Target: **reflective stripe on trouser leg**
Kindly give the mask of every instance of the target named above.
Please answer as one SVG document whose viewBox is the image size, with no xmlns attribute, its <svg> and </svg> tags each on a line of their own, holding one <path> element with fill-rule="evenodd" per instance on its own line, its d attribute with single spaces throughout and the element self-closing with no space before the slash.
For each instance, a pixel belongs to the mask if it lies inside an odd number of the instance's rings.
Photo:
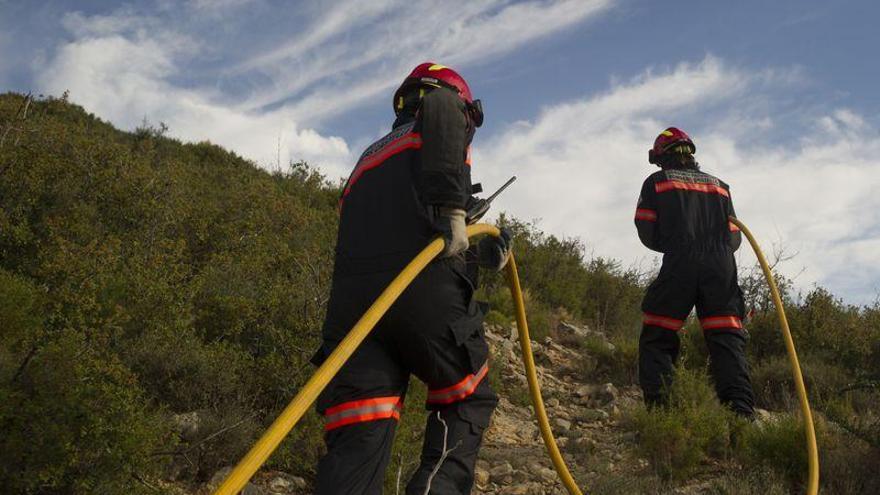
<svg viewBox="0 0 880 495">
<path fill-rule="evenodd" d="M 395 395 L 361 399 L 344 402 L 325 409 L 323 413 L 325 421 L 325 441 L 329 452 L 319 461 L 315 492 L 320 495 L 381 494 L 385 470 L 388 464 L 396 426 L 402 407 L 402 397 Z"/>
<path fill-rule="evenodd" d="M 351 424 L 382 419 L 398 419 L 402 408 L 402 399 L 398 396 L 390 396 L 349 401 L 329 408 L 324 412 L 325 424 L 325 430 L 328 431 Z"/>
<path fill-rule="evenodd" d="M 661 315 L 654 314 L 645 312 L 643 315 L 643 325 L 657 326 L 658 327 L 673 331 L 678 331 L 684 326 L 684 320 Z"/>
<path fill-rule="evenodd" d="M 488 371 L 488 362 L 485 362 L 477 372 L 467 375 L 459 382 L 451 386 L 438 389 L 429 389 L 426 402 L 430 406 L 449 404 L 462 400 L 473 394 L 477 387 L 485 377 Z"/>
<path fill-rule="evenodd" d="M 719 316 L 713 316 L 700 319 L 700 322 L 703 330 L 732 329 L 742 329 L 743 327 L 742 321 L 740 317 L 735 315 L 721 315 Z"/>
</svg>

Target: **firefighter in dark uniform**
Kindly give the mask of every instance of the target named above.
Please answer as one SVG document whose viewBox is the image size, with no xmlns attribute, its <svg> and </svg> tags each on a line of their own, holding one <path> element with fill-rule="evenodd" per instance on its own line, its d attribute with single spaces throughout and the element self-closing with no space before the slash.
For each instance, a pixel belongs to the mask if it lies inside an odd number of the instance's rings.
<svg viewBox="0 0 880 495">
<path fill-rule="evenodd" d="M 649 162 L 662 168 L 644 180 L 635 215 L 635 222 L 641 242 L 650 249 L 663 253 L 662 266 L 657 277 L 648 288 L 642 304 L 643 326 L 639 344 L 639 379 L 646 403 L 650 405 L 664 402 L 680 347 L 678 334 L 695 304 L 710 356 L 710 371 L 719 399 L 735 412 L 746 417 L 752 417 L 754 400 L 745 354 L 746 336 L 743 326 L 744 304 L 738 281 L 734 254 L 741 242 L 741 233 L 727 218 L 735 215 L 729 186 L 717 178 L 700 170 L 693 156 L 697 148 L 687 134 L 671 126 L 659 135 L 649 153 Z"/>
<path fill-rule="evenodd" d="M 481 265 L 500 269 L 509 257 L 509 235 L 499 239 L 488 237 L 469 250 L 464 209 L 471 197 L 469 146 L 476 128 L 482 123 L 482 109 L 462 77 L 450 68 L 428 62 L 415 68 L 394 95 L 395 120 L 392 131 L 365 150 L 346 183 L 340 199 L 340 218 L 331 293 L 321 347 L 312 362 L 321 363 L 398 273 L 439 233 L 447 240 L 445 250 L 408 287 L 318 399 L 317 410 L 325 419 L 326 454 L 318 464 L 316 494 L 380 494 L 410 373 L 428 384 L 428 416 L 420 465 L 407 486 L 406 494 L 423 494 L 430 481 L 430 494 L 470 494 L 477 452 L 497 399 L 487 380 L 488 350 L 482 324 L 484 308 L 472 299 L 476 284 L 465 260 L 466 252 Z"/>
</svg>

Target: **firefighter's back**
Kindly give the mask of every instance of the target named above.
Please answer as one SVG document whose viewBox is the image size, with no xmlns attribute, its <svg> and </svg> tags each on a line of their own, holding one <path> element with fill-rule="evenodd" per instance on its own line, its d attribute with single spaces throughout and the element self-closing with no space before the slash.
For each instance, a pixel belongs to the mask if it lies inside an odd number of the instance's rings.
<svg viewBox="0 0 880 495">
<path fill-rule="evenodd" d="M 680 252 L 688 252 L 727 251 L 731 245 L 731 232 L 728 217 L 733 212 L 728 185 L 714 176 L 696 169 L 669 169 L 656 172 L 650 179 L 653 183 L 653 189 L 656 195 L 657 221 L 658 232 L 656 233 L 659 250 L 665 253 Z"/>
<path fill-rule="evenodd" d="M 416 178 L 421 138 L 413 122 L 399 126 L 366 149 L 346 183 L 340 201 L 340 222 L 337 241 L 335 270 L 337 276 L 343 276 L 398 271 L 428 243 L 433 233 L 416 189 Z"/>
</svg>

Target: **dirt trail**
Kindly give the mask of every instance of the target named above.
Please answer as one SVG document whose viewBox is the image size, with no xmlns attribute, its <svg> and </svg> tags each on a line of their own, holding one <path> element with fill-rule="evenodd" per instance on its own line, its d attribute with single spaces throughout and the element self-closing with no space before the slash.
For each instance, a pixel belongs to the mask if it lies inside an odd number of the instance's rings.
<svg viewBox="0 0 880 495">
<path fill-rule="evenodd" d="M 587 485 L 603 472 L 627 469 L 644 461 L 628 458 L 627 451 L 632 450 L 632 440 L 617 427 L 621 409 L 638 402 L 638 392 L 630 388 L 619 388 L 613 384 L 590 382 L 580 369 L 583 358 L 575 346 L 564 345 L 560 342 L 572 342 L 591 333 L 586 329 L 564 324 L 559 329 L 561 336 L 558 343 L 550 338 L 533 345 L 539 380 L 550 421 L 559 446 L 576 479 Z M 499 368 L 500 377 L 505 383 L 503 389 L 514 392 L 502 397 L 486 436 L 477 469 L 477 484 L 474 493 L 488 494 L 567 494 L 559 481 L 545 450 L 528 397 L 526 381 L 516 333 L 489 326 L 486 335 L 495 357 L 493 365 Z"/>
</svg>

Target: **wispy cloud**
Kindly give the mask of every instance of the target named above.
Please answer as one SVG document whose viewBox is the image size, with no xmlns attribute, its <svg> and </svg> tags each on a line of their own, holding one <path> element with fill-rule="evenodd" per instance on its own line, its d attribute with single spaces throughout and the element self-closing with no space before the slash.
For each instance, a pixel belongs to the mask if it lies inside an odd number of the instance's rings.
<svg viewBox="0 0 880 495">
<path fill-rule="evenodd" d="M 411 2 L 385 1 L 371 3 L 368 10 L 354 9 L 347 1 L 331 9 L 315 27 L 291 42 L 240 66 L 238 70 L 260 71 L 269 75 L 272 83 L 244 103 L 244 108 L 254 109 L 288 102 L 295 98 L 293 108 L 296 114 L 306 119 L 322 118 L 340 113 L 386 92 L 400 82 L 400 76 L 417 63 L 430 59 L 461 67 L 487 61 L 518 48 L 527 43 L 577 24 L 608 9 L 612 4 L 612 0 L 550 0 L 515 3 L 504 0 L 462 2 L 454 8 L 437 8 L 436 2 L 420 1 Z M 369 30 L 352 37 L 351 30 L 372 23 Z M 320 45 L 321 53 L 316 57 L 313 50 Z"/>
<path fill-rule="evenodd" d="M 301 61 L 308 55 L 314 55 L 314 50 L 329 48 L 323 45 L 330 40 L 344 35 L 354 28 L 371 24 L 381 14 L 389 11 L 396 5 L 390 0 L 377 0 L 366 3 L 355 0 L 346 0 L 329 6 L 325 9 L 311 13 L 315 18 L 311 24 L 307 24 L 301 34 L 293 39 L 263 53 L 258 54 L 233 68 L 233 72 L 246 72 L 252 70 L 276 71 L 276 69 L 283 69 L 283 64 Z"/>
</svg>

